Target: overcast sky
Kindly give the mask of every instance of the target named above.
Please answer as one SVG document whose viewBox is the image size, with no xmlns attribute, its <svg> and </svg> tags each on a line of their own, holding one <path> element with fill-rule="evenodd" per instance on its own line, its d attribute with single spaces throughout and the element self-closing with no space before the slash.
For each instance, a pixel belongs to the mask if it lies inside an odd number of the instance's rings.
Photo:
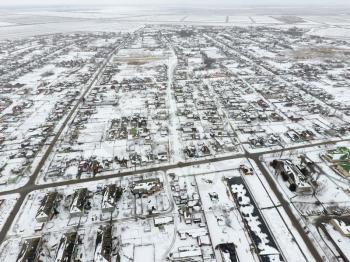
<svg viewBox="0 0 350 262">
<path fill-rule="evenodd" d="M 0 0 L 0 5 L 23 5 L 27 6 L 32 5 L 126 5 L 144 5 L 148 4 L 157 5 L 170 5 L 174 6 L 183 5 L 189 6 L 188 5 L 198 6 L 205 5 L 226 6 L 249 5 L 321 5 L 330 5 L 328 6 L 337 5 L 343 5 L 350 6 L 350 0 Z"/>
</svg>

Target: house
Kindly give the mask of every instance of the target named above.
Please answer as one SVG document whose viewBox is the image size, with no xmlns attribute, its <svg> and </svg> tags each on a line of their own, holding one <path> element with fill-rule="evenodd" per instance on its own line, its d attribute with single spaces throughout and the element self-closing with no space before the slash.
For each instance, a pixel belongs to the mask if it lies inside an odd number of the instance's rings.
<svg viewBox="0 0 350 262">
<path fill-rule="evenodd" d="M 188 146 L 184 149 L 184 153 L 185 153 L 187 157 L 194 157 L 196 155 L 197 151 L 195 146 L 194 145 L 190 145 Z"/>
<path fill-rule="evenodd" d="M 122 188 L 117 187 L 115 184 L 110 184 L 112 185 L 106 185 L 103 191 L 103 197 L 101 206 L 102 212 L 113 212 L 116 206 L 117 201 L 119 200 L 123 192 Z"/>
<path fill-rule="evenodd" d="M 158 160 L 163 161 L 167 161 L 168 159 L 168 155 L 167 151 L 160 151 L 159 153 L 158 151 L 157 158 Z"/>
<path fill-rule="evenodd" d="M 88 192 L 87 188 L 80 188 L 82 189 L 77 189 L 74 193 L 73 200 L 70 207 L 70 216 L 73 217 L 79 216 L 83 215 L 84 208 L 86 201 L 88 193 Z"/>
<path fill-rule="evenodd" d="M 183 133 L 188 134 L 195 133 L 197 131 L 196 128 L 190 127 L 183 127 L 182 129 Z"/>
<path fill-rule="evenodd" d="M 235 244 L 231 243 L 223 243 L 218 245 L 214 248 L 217 250 L 219 250 L 219 252 L 221 259 L 222 262 L 226 262 L 239 261 L 237 255 Z"/>
<path fill-rule="evenodd" d="M 160 181 L 160 179 L 158 178 L 150 178 L 152 179 L 147 179 L 133 182 L 132 187 L 131 185 L 131 190 L 134 195 L 140 195 L 138 196 L 146 195 L 150 195 L 155 193 L 156 192 L 160 191 L 163 185 Z"/>
<path fill-rule="evenodd" d="M 201 213 L 194 213 L 192 217 L 193 221 L 193 223 L 202 223 L 203 219 L 203 217 Z"/>
<path fill-rule="evenodd" d="M 304 141 L 308 141 L 313 139 L 315 135 L 312 131 L 308 130 L 304 130 L 298 133 L 298 134 Z"/>
<path fill-rule="evenodd" d="M 206 235 L 202 236 L 198 236 L 197 238 L 197 242 L 200 247 L 203 246 L 210 246 L 211 244 L 210 238 L 209 235 Z"/>
<path fill-rule="evenodd" d="M 271 166 L 282 176 L 283 180 L 289 183 L 289 188 L 291 191 L 302 192 L 309 192 L 313 191 L 311 186 L 308 182 L 306 177 L 301 170 L 300 166 L 296 165 L 290 160 L 275 160 L 271 162 Z"/>
<path fill-rule="evenodd" d="M 159 227 L 157 226 L 161 226 L 163 225 L 173 223 L 173 221 L 174 221 L 172 216 L 166 216 L 164 217 L 154 217 L 154 226 Z"/>
<path fill-rule="evenodd" d="M 184 211 L 183 209 L 183 214 L 184 222 L 187 224 L 191 224 L 192 222 L 192 216 L 188 208 L 187 207 Z"/>
<path fill-rule="evenodd" d="M 39 237 L 35 237 L 37 238 L 25 239 L 23 243 L 19 254 L 16 261 L 19 262 L 29 262 L 27 261 L 34 262 L 39 262 L 39 258 L 41 250 L 42 244 L 42 239 Z"/>
<path fill-rule="evenodd" d="M 345 178 L 349 178 L 350 176 L 350 163 L 341 163 L 339 164 L 334 168 L 341 173 L 341 175 L 345 177 Z"/>
<path fill-rule="evenodd" d="M 111 225 L 107 225 L 100 228 L 97 233 L 96 244 L 94 256 L 94 260 L 92 261 L 99 262 L 111 262 L 112 260 L 112 247 L 113 249 L 112 242 L 112 227 Z"/>
<path fill-rule="evenodd" d="M 350 225 L 348 225 L 343 221 L 339 219 L 331 219 L 330 221 L 333 226 L 334 226 L 336 230 L 342 234 L 342 235 L 346 237 L 350 237 Z"/>
<path fill-rule="evenodd" d="M 210 150 L 208 146 L 204 144 L 202 144 L 200 149 L 204 156 L 205 155 L 210 155 Z"/>
<path fill-rule="evenodd" d="M 72 232 L 68 233 L 65 233 L 60 240 L 56 253 L 56 257 L 55 262 L 60 262 L 73 261 L 75 247 L 77 242 L 78 235 L 77 232 Z"/>
<path fill-rule="evenodd" d="M 49 192 L 51 193 L 47 193 L 43 199 L 42 198 L 41 204 L 38 210 L 35 219 L 36 217 L 37 222 L 41 223 L 49 221 L 52 217 L 54 213 L 55 203 L 56 205 L 56 199 L 58 195 L 58 193 L 56 192 Z"/>
<path fill-rule="evenodd" d="M 297 132 L 293 130 L 290 130 L 286 132 L 286 136 L 289 137 L 292 142 L 301 142 L 302 140 L 302 139 Z"/>
<path fill-rule="evenodd" d="M 170 254 L 174 260 L 181 261 L 181 258 L 184 262 L 186 260 L 190 260 L 190 258 L 197 257 L 202 257 L 202 252 L 200 247 L 192 245 L 193 246 L 183 246 L 178 248 L 177 252 Z"/>
<path fill-rule="evenodd" d="M 249 167 L 245 166 L 247 165 L 241 164 L 239 167 L 239 172 L 243 175 L 253 175 L 253 169 Z"/>
<path fill-rule="evenodd" d="M 324 158 L 328 161 L 333 163 L 346 162 L 350 162 L 350 149 L 346 147 L 338 147 L 335 149 L 326 151 L 325 155 L 324 153 Z"/>
</svg>

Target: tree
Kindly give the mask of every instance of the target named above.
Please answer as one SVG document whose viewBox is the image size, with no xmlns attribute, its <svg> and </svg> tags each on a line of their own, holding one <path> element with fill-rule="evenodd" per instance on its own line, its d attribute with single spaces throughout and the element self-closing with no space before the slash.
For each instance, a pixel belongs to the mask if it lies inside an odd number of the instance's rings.
<svg viewBox="0 0 350 262">
<path fill-rule="evenodd" d="M 292 183 L 292 185 L 291 183 L 289 187 L 290 191 L 295 192 L 297 188 L 296 184 L 294 183 Z"/>
</svg>

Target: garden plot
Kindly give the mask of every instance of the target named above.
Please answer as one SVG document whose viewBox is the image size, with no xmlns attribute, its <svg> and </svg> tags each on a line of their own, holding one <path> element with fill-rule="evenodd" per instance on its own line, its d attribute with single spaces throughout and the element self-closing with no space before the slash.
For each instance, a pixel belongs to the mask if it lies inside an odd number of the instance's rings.
<svg viewBox="0 0 350 262">
<path fill-rule="evenodd" d="M 229 126 L 225 125 L 223 116 L 217 110 L 215 101 L 204 94 L 203 89 L 193 89 L 193 104 L 189 98 L 184 104 L 177 98 L 177 105 L 178 111 L 177 113 L 180 126 L 184 154 L 186 159 L 197 157 L 205 157 L 218 154 L 223 154 L 227 153 L 231 150 L 235 151 L 234 149 L 236 142 L 232 134 Z"/>
<path fill-rule="evenodd" d="M 183 21 L 184 17 L 186 17 L 186 16 L 178 14 L 170 14 L 166 15 L 160 14 L 156 14 L 158 15 L 147 15 L 131 17 L 126 17 L 125 19 L 129 21 L 133 21 L 144 22 L 149 23 L 147 22 L 164 23 L 172 23 L 176 22 L 175 23 Z"/>
<path fill-rule="evenodd" d="M 73 48 L 71 48 L 71 50 L 66 54 L 61 56 L 54 61 L 57 62 L 70 61 L 74 59 L 76 60 L 80 59 L 84 61 L 86 61 L 94 57 L 95 53 L 96 52 L 91 52 L 85 51 L 87 52 L 83 52 L 77 47 Z M 100 46 L 104 46 L 108 44 L 108 42 L 105 42 L 104 45 L 100 44 Z M 110 40 L 113 42 L 115 42 L 115 40 Z"/>
<path fill-rule="evenodd" d="M 233 201 L 227 193 L 227 188 L 220 178 L 222 178 L 225 174 L 228 175 L 232 172 L 225 171 L 219 174 L 214 173 L 212 174 L 196 176 L 196 180 L 198 185 L 199 191 L 203 204 L 203 208 L 207 222 L 209 231 L 211 238 L 213 247 L 217 248 L 221 243 L 239 243 L 239 245 L 236 244 L 236 250 L 238 258 L 242 257 L 247 261 L 253 261 L 257 259 L 256 254 L 250 251 L 249 247 L 252 243 L 247 233 L 244 229 L 244 225 L 242 221 L 239 217 L 239 212 L 235 209 Z M 218 196 L 214 199 L 211 199 L 210 196 L 215 194 Z"/>
<path fill-rule="evenodd" d="M 268 51 L 265 49 L 263 49 L 258 46 L 253 46 L 253 45 L 249 47 L 249 51 L 251 51 L 255 55 L 262 58 L 272 59 L 276 58 L 277 54 L 270 51 Z"/>
<path fill-rule="evenodd" d="M 87 260 L 91 258 L 99 258 L 98 246 L 102 242 L 99 238 L 99 234 L 104 229 L 111 225 L 107 223 L 99 225 L 93 225 L 87 228 L 78 228 L 80 229 L 71 228 L 64 231 L 54 231 L 46 233 L 42 235 L 28 238 L 13 238 L 7 241 L 1 246 L 2 252 L 0 256 L 1 259 L 9 259 L 15 261 L 20 255 L 21 250 L 27 241 L 35 240 L 38 242 L 33 242 L 33 248 L 38 248 L 37 256 L 42 260 L 49 261 L 55 261 L 63 259 L 82 259 Z M 120 232 L 118 232 L 117 228 L 112 225 L 110 235 L 112 238 L 103 243 L 110 245 L 113 250 L 117 248 L 120 244 L 118 239 Z M 114 259 L 118 257 L 118 253 L 106 251 L 104 254 Z M 75 248 L 73 253 L 70 248 Z"/>
<path fill-rule="evenodd" d="M 3 152 L 0 162 L 9 162 L 3 167 L 1 180 L 4 184 L 25 183 L 33 169 L 40 158 L 52 136 L 58 130 L 71 106 L 77 101 L 76 99 L 97 67 L 99 63 L 86 62 L 83 64 L 70 54 L 65 54 L 70 51 L 73 43 L 98 38 L 93 35 L 76 35 L 78 39 L 71 39 L 63 34 L 59 40 L 57 35 L 42 36 L 37 40 L 39 44 L 32 44 L 29 50 L 24 44 L 19 50 L 22 57 L 20 61 L 24 65 L 16 70 L 6 72 L 1 76 L 5 79 L 12 79 L 8 85 L 15 88 L 9 92 L 4 91 L 7 98 L 13 102 L 1 111 L 1 116 L 4 120 L 1 126 L 2 132 L 6 134 L 2 148 Z M 92 52 L 88 52 L 90 45 L 75 49 L 77 53 L 86 54 L 91 58 L 95 58 L 99 52 L 110 48 L 103 45 Z M 59 44 L 55 48 L 50 43 L 55 41 Z M 9 57 L 16 56 L 16 52 L 10 52 Z M 33 59 L 32 57 L 37 57 L 34 63 L 27 63 Z M 105 33 L 104 37 L 108 39 L 111 35 Z M 17 76 L 13 79 L 12 73 Z"/>
<path fill-rule="evenodd" d="M 127 33 L 136 30 L 142 26 L 142 24 L 135 22 L 116 22 L 110 21 L 106 22 L 86 21 L 76 21 L 62 22 L 62 18 L 58 18 L 58 22 L 57 20 L 56 23 L 48 23 L 40 27 L 36 24 L 10 26 L 0 27 L 0 40 L 12 39 L 10 40 L 21 39 L 40 35 L 49 34 L 69 33 L 84 32 L 92 33 L 97 31 L 102 32 L 110 33 L 111 32 L 123 32 Z"/>
<path fill-rule="evenodd" d="M 264 158 L 266 164 L 280 186 L 284 193 L 290 199 L 294 206 L 298 208 L 300 212 L 306 216 L 313 215 L 312 209 L 315 209 L 322 212 L 326 209 L 331 213 L 335 206 L 344 207 L 348 207 L 350 198 L 344 189 L 347 182 L 338 175 L 337 175 L 325 165 L 319 157 L 319 155 L 325 151 L 325 148 L 315 150 L 311 148 L 312 149 L 297 150 L 283 153 L 279 156 L 266 155 Z M 308 159 L 317 165 L 316 172 L 313 176 L 314 182 L 306 182 L 312 185 L 312 189 L 305 192 L 293 192 L 287 187 L 288 183 L 282 180 L 282 176 L 275 177 L 276 173 L 270 165 L 269 163 L 276 158 L 285 159 L 289 159 L 294 163 L 298 164 L 301 163 L 300 156 L 299 154 L 305 155 Z"/>
<path fill-rule="evenodd" d="M 0 229 L 1 229 L 8 218 L 15 204 L 18 197 L 17 193 L 12 195 L 7 195 L 0 197 Z"/>
<path fill-rule="evenodd" d="M 238 24 L 238 25 L 241 24 L 251 24 L 252 22 L 250 18 L 248 17 L 250 16 L 240 16 L 237 15 L 233 16 L 229 16 L 229 23 Z"/>
<path fill-rule="evenodd" d="M 226 72 L 221 68 L 216 65 L 216 61 L 226 60 L 226 56 L 220 49 L 210 44 L 206 38 L 200 38 L 196 37 L 195 40 L 199 42 L 203 46 L 200 52 L 196 49 L 191 50 L 179 39 L 174 39 L 174 45 L 180 47 L 183 52 L 187 54 L 187 63 L 180 62 L 178 67 L 182 70 L 176 70 L 174 77 L 176 80 L 173 86 L 174 96 L 176 104 L 178 121 L 180 126 L 179 131 L 183 146 L 183 153 L 186 160 L 202 157 L 210 157 L 216 155 L 223 155 L 237 152 L 235 136 L 221 109 L 216 97 L 215 91 L 211 90 L 208 85 L 212 79 L 220 78 L 225 76 Z M 183 80 L 184 75 L 195 77 L 191 80 Z"/>
<path fill-rule="evenodd" d="M 349 55 L 346 41 L 313 36 L 304 26 L 268 27 L 262 25 L 281 23 L 270 16 L 248 17 L 253 27 L 226 27 L 148 25 L 132 34 L 96 33 L 56 34 L 15 41 L 0 41 L 1 53 L 0 84 L 0 150 L 0 189 L 11 190 L 17 186 L 24 195 L 17 200 L 17 195 L 0 198 L 3 215 L 0 222 L 5 231 L 0 249 L 0 260 L 17 260 L 29 246 L 44 261 L 93 260 L 100 261 L 99 254 L 105 248 L 108 256 L 107 261 L 204 261 L 211 262 L 229 259 L 244 261 L 306 261 L 339 259 L 348 243 L 334 231 L 341 230 L 335 220 L 350 222 L 350 160 L 347 94 Z M 191 21 L 191 16 L 182 18 L 181 23 L 221 23 L 213 21 Z M 16 216 L 5 223 L 14 205 Z M 231 17 L 223 16 L 227 25 L 232 25 Z M 104 27 L 108 22 L 100 20 L 96 28 Z M 26 184 L 32 172 L 36 176 Z M 87 31 L 93 22 L 86 21 Z M 288 18 L 291 23 L 299 19 Z M 155 18 L 146 14 L 150 21 Z"/>
<path fill-rule="evenodd" d="M 312 82 L 312 84 L 324 90 L 328 93 L 332 94 L 337 102 L 339 102 L 345 105 L 347 105 L 350 103 L 350 99 L 348 95 L 349 93 L 348 86 L 345 85 L 348 83 L 344 83 L 344 86 L 337 86 L 337 83 L 327 82 Z"/>
<path fill-rule="evenodd" d="M 83 227 L 110 221 L 116 221 L 140 217 L 138 218 L 165 214 L 171 210 L 170 201 L 162 185 L 164 181 L 164 177 L 160 174 L 145 174 L 141 176 L 107 180 L 100 183 L 87 183 L 74 187 L 60 187 L 53 190 L 45 190 L 34 192 L 27 197 L 23 208 L 16 219 L 12 229 L 14 234 L 19 234 L 23 236 L 28 236 L 36 232 L 40 231 L 44 233 L 59 231 L 63 231 L 77 225 Z M 150 191 L 141 191 L 146 194 L 142 197 L 138 197 L 134 185 L 144 180 L 155 181 L 160 183 L 160 187 Z M 42 206 L 45 205 L 47 209 L 49 204 L 53 207 L 43 216 L 40 212 Z M 113 196 L 108 194 L 109 190 L 117 190 L 117 195 Z M 34 223 L 28 221 L 35 221 Z"/>
<path fill-rule="evenodd" d="M 350 23 L 350 19 L 348 15 L 344 16 L 302 16 L 307 20 L 309 20 L 318 23 L 323 23 L 336 25 L 343 24 L 348 24 Z"/>
<path fill-rule="evenodd" d="M 282 61 L 277 60 L 273 61 L 268 60 L 270 61 L 267 61 L 267 63 L 276 68 L 282 70 L 289 70 L 292 66 L 293 64 L 289 62 L 281 60 Z"/>
<path fill-rule="evenodd" d="M 155 253 L 154 246 L 150 244 L 151 245 L 146 245 L 134 246 L 134 256 L 133 261 L 138 262 L 154 262 L 155 260 Z"/>
<path fill-rule="evenodd" d="M 227 180 L 230 188 L 231 192 L 234 197 L 237 207 L 240 211 L 243 220 L 246 224 L 246 228 L 248 232 L 252 237 L 253 243 L 258 250 L 259 257 L 263 260 L 272 260 L 283 261 L 281 254 L 278 250 L 275 240 L 273 239 L 270 231 L 266 224 L 263 222 L 261 214 L 258 210 L 255 201 L 251 198 L 250 193 L 246 188 L 243 180 L 239 177 L 234 177 Z"/>
<path fill-rule="evenodd" d="M 289 16 L 273 16 L 273 18 L 286 24 L 305 24 L 306 22 L 305 20 L 298 16 L 291 15 Z"/>
<path fill-rule="evenodd" d="M 77 257 L 93 257 L 96 241 L 89 241 L 96 238 L 97 230 L 108 225 L 112 225 L 113 243 L 120 246 L 120 256 L 128 256 L 128 246 L 140 247 L 144 245 L 151 245 L 165 251 L 154 254 L 156 261 L 161 261 L 167 247 L 174 232 L 173 226 L 164 225 L 160 228 L 153 225 L 153 217 L 161 217 L 171 214 L 172 210 L 166 189 L 163 185 L 165 181 L 162 173 L 149 173 L 136 176 L 105 180 L 99 183 L 91 182 L 71 187 L 67 186 L 33 192 L 27 197 L 23 208 L 15 220 L 9 240 L 2 246 L 3 250 L 2 254 L 17 256 L 19 251 L 11 252 L 8 248 L 14 243 L 18 243 L 30 238 L 34 234 L 43 238 L 45 247 L 43 256 L 54 257 L 58 255 L 58 240 L 63 234 L 76 232 L 81 240 L 77 246 Z M 151 180 L 155 187 L 149 188 Z M 137 212 L 140 208 L 143 212 Z"/>
<path fill-rule="evenodd" d="M 3 27 L 15 25 L 14 23 L 4 22 L 1 21 L 0 24 L 1 27 Z"/>
<path fill-rule="evenodd" d="M 172 240 L 172 245 L 169 249 L 169 253 L 167 257 L 170 259 L 179 259 L 189 257 L 197 258 L 204 256 L 213 259 L 214 257 L 214 252 L 210 238 L 204 214 L 202 211 L 201 203 L 197 183 L 193 176 L 178 176 L 177 171 L 179 170 L 175 170 L 175 173 L 169 172 L 168 174 L 170 178 L 169 184 L 171 191 L 173 204 L 178 212 L 178 214 L 174 214 L 172 218 L 168 217 L 159 218 L 158 223 L 170 223 L 168 221 L 173 221 L 176 226 L 177 235 Z"/>
<path fill-rule="evenodd" d="M 161 227 L 155 227 L 153 219 L 147 219 L 143 220 L 131 220 L 118 223 L 118 230 L 121 234 L 121 244 L 120 255 L 121 261 L 126 262 L 132 259 L 135 261 L 163 261 L 171 244 L 172 239 L 177 236 L 175 231 L 174 233 L 174 224 L 166 224 Z"/>
<path fill-rule="evenodd" d="M 53 125 L 47 124 L 47 121 L 55 110 L 56 108 L 56 104 L 65 99 L 69 93 L 69 90 L 64 90 L 53 97 L 49 94 L 42 93 L 38 94 L 28 94 L 25 99 L 18 98 L 12 109 L 17 108 L 20 110 L 15 122 L 9 121 L 6 126 L 6 130 L 4 130 L 4 134 L 10 134 L 13 138 L 3 144 L 3 149 L 8 148 L 6 150 L 0 159 L 4 161 L 8 161 L 8 165 L 2 173 L 4 181 L 15 179 L 17 181 L 19 180 L 23 170 L 22 167 L 24 163 L 29 163 L 30 159 L 35 157 L 36 153 L 44 143 L 46 139 L 42 132 L 42 131 L 46 130 L 46 132 L 51 129 Z M 5 114 L 12 114 L 13 110 L 8 110 L 12 107 L 10 107 L 2 112 Z M 15 163 L 18 162 L 18 166 L 14 167 L 11 163 Z M 23 149 L 27 147 L 27 151 L 24 153 Z M 17 170 L 15 173 L 12 171 Z M 21 159 L 23 161 L 17 161 Z M 30 148 L 34 146 L 35 148 Z"/>
<path fill-rule="evenodd" d="M 61 179 L 87 177 L 105 171 L 113 171 L 132 167 L 159 164 L 170 161 L 168 131 L 169 127 L 167 121 L 169 113 L 167 107 L 166 91 L 167 69 L 166 60 L 157 57 L 156 66 L 154 62 L 144 61 L 140 55 L 148 55 L 145 48 L 140 49 L 141 46 L 149 46 L 155 50 L 150 53 L 161 54 L 165 53 L 158 39 L 151 37 L 144 37 L 143 40 L 137 39 L 130 44 L 132 48 L 121 49 L 110 64 L 106 67 L 104 77 L 100 81 L 100 85 L 94 87 L 85 98 L 85 103 L 80 107 L 72 125 L 67 130 L 66 135 L 61 143 L 62 147 L 66 148 L 65 152 L 56 152 L 57 156 L 51 161 L 51 165 L 47 170 L 46 180 L 49 176 L 52 180 Z M 84 167 L 84 163 L 96 163 L 96 170 L 92 172 L 90 167 Z M 114 73 L 111 77 L 107 76 L 109 71 Z M 150 70 L 151 67 L 154 72 L 153 76 Z M 130 70 L 130 74 L 124 74 Z M 72 174 L 77 170 L 77 174 Z"/>
<path fill-rule="evenodd" d="M 284 242 L 278 242 L 284 257 L 287 261 L 313 261 L 312 256 L 309 252 L 306 245 L 292 225 L 290 219 L 283 213 L 283 209 L 278 209 L 279 202 L 270 189 L 267 182 L 256 166 L 246 159 L 236 159 L 233 160 L 190 167 L 173 169 L 167 172 L 171 180 L 174 177 L 175 184 L 170 180 L 170 185 L 176 188 L 179 183 L 181 193 L 181 189 L 185 184 L 189 195 L 193 193 L 193 188 L 197 188 L 211 241 L 213 248 L 216 249 L 215 255 L 220 256 L 218 248 L 222 243 L 233 243 L 238 258 L 243 258 L 248 261 L 255 261 L 259 255 L 251 250 L 252 241 L 247 230 L 246 225 L 235 206 L 233 199 L 233 195 L 229 192 L 229 188 L 227 182 L 231 179 L 241 179 L 250 193 L 250 196 L 256 204 L 256 208 L 262 214 L 262 218 L 266 226 L 264 230 L 269 230 L 273 234 L 273 238 L 279 238 L 282 231 L 284 235 Z M 174 200 L 177 202 L 176 198 L 177 194 L 173 193 Z M 192 176 L 195 176 L 195 183 L 193 183 Z M 184 227 L 183 219 L 180 227 Z M 264 256 L 268 253 L 261 253 L 260 255 Z M 279 256 L 272 255 L 277 259 Z M 253 239 L 257 241 L 258 237 Z"/>
<path fill-rule="evenodd" d="M 211 22 L 220 23 L 224 23 L 225 21 L 225 16 L 221 16 L 209 15 L 206 16 L 202 15 L 190 15 L 183 21 L 190 22 L 204 22 L 213 23 Z"/>
<path fill-rule="evenodd" d="M 295 212 L 305 226 L 311 233 L 310 237 L 318 241 L 316 246 L 321 253 L 330 255 L 333 251 L 328 242 L 317 228 L 320 227 L 320 223 L 329 219 L 330 215 L 336 218 L 347 217 L 350 211 L 350 198 L 348 190 L 348 180 L 344 178 L 341 174 L 335 172 L 331 167 L 332 163 L 326 161 L 323 156 L 331 149 L 334 149 L 334 146 L 302 149 L 284 152 L 283 154 L 265 155 L 264 158 L 265 165 L 278 186 L 279 189 L 289 201 Z M 310 166 L 315 166 L 311 169 L 309 177 L 304 181 L 310 185 L 310 190 L 306 191 L 292 191 L 288 184 L 291 181 L 286 181 L 271 167 L 270 162 L 275 159 L 287 159 L 292 162 L 300 168 L 306 163 Z M 348 146 L 348 144 L 341 144 L 343 145 Z"/>
<path fill-rule="evenodd" d="M 278 24 L 281 22 L 277 20 L 272 17 L 268 16 L 251 16 L 251 19 L 255 22 L 253 23 L 264 24 Z"/>
</svg>

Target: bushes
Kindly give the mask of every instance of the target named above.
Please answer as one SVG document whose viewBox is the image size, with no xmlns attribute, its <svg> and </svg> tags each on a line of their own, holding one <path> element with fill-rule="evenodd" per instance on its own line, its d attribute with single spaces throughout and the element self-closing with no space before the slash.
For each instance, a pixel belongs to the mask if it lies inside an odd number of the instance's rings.
<svg viewBox="0 0 350 262">
<path fill-rule="evenodd" d="M 291 183 L 289 187 L 290 191 L 295 192 L 297 188 L 296 184 L 292 183 L 292 185 Z"/>
</svg>

